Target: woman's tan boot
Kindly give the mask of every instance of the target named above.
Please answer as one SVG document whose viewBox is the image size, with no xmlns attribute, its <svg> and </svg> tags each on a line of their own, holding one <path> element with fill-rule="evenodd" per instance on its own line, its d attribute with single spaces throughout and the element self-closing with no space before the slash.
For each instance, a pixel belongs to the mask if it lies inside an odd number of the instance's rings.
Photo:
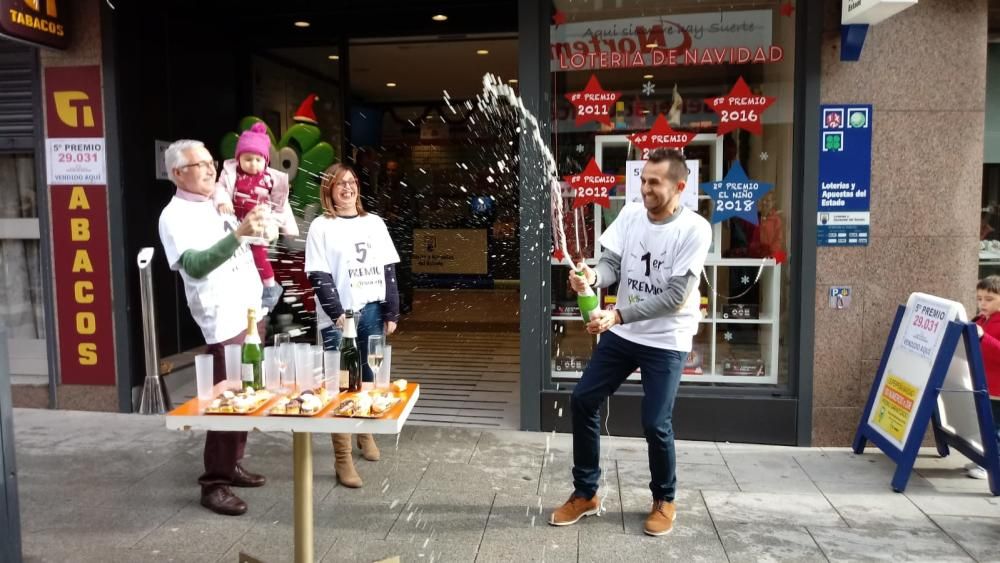
<svg viewBox="0 0 1000 563">
<path fill-rule="evenodd" d="M 335 458 L 335 471 L 339 482 L 346 487 L 355 488 L 360 488 L 363 484 L 362 480 L 356 470 L 353 462 L 352 453 L 351 434 L 332 434 L 332 440 Z"/>
<path fill-rule="evenodd" d="M 362 457 L 370 461 L 376 461 L 380 460 L 380 452 L 374 438 L 371 434 L 358 434 L 358 445 L 362 452 Z"/>
</svg>

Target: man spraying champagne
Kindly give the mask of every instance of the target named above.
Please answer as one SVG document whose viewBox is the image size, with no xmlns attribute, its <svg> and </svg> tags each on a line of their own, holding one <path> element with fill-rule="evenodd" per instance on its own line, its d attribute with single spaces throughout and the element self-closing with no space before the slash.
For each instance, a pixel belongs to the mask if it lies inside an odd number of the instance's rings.
<svg viewBox="0 0 1000 563">
<path fill-rule="evenodd" d="M 648 446 L 653 504 L 643 530 L 650 535 L 664 535 L 674 528 L 676 487 L 674 437 L 672 425 L 672 411 L 684 363 L 701 318 L 697 287 L 711 242 L 711 227 L 703 217 L 679 204 L 688 174 L 684 156 L 676 150 L 658 149 L 651 152 L 641 174 L 642 206 L 628 204 L 600 238 L 604 250 L 595 271 L 582 262 L 568 277 L 575 292 L 589 333 L 603 335 L 571 398 L 574 462 L 574 491 L 567 502 L 553 512 L 549 523 L 556 526 L 570 525 L 601 510 L 597 493 L 600 474 L 600 405 L 639 367 L 641 371 L 643 390 L 641 417 Z M 606 287 L 619 283 L 616 309 L 602 310 L 585 294 L 594 287 Z M 590 314 L 583 311 L 592 304 L 596 307 Z"/>
</svg>

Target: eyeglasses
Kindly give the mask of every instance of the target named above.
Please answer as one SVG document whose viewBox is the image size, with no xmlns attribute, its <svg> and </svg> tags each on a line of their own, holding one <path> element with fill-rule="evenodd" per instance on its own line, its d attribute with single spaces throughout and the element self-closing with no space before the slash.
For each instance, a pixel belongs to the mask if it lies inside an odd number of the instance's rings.
<svg viewBox="0 0 1000 563">
<path fill-rule="evenodd" d="M 359 184 L 357 180 L 348 180 L 344 181 L 341 181 L 334 184 L 338 187 L 348 187 L 357 188 Z"/>
<path fill-rule="evenodd" d="M 188 169 L 193 167 L 197 167 L 199 171 L 211 170 L 215 170 L 217 167 L 217 162 L 213 161 L 202 161 L 193 163 L 182 166 L 177 169 L 182 170 Z"/>
</svg>

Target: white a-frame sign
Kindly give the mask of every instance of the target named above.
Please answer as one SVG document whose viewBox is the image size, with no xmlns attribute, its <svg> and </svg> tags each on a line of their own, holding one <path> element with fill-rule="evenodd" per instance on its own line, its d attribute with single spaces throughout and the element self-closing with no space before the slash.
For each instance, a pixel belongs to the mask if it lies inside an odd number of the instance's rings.
<svg viewBox="0 0 1000 563">
<path fill-rule="evenodd" d="M 898 464 L 891 483 L 893 490 L 901 492 L 905 489 L 928 424 L 932 424 L 938 453 L 945 457 L 952 447 L 987 469 L 991 493 L 1000 496 L 1000 461 L 995 430 L 976 325 L 969 322 L 962 304 L 925 294 L 913 293 L 905 306 L 899 307 L 853 443 L 855 453 L 862 454 L 868 440 Z"/>
</svg>

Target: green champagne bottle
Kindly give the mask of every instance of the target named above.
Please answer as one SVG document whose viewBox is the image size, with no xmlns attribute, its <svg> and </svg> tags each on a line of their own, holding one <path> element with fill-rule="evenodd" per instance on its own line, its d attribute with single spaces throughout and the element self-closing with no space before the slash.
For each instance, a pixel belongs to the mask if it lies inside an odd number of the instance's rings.
<svg viewBox="0 0 1000 563">
<path fill-rule="evenodd" d="M 354 317 L 352 311 L 345 311 L 345 321 L 340 348 L 341 368 L 341 375 L 346 371 L 348 376 L 348 386 L 347 390 L 350 392 L 357 392 L 361 390 L 362 374 L 362 370 L 360 354 L 356 344 L 357 332 Z"/>
<path fill-rule="evenodd" d="M 246 336 L 242 345 L 241 370 L 241 377 L 244 390 L 251 388 L 257 391 L 264 389 L 262 367 L 263 353 L 260 337 L 257 330 L 256 314 L 254 309 L 248 309 L 247 320 L 248 324 Z"/>
<path fill-rule="evenodd" d="M 578 294 L 577 299 L 578 306 L 584 323 L 589 323 L 591 319 L 590 317 L 591 313 L 599 308 L 599 299 L 591 286 L 587 284 L 583 292 Z M 584 277 L 584 272 L 580 271 L 575 273 L 582 278 Z"/>
</svg>

